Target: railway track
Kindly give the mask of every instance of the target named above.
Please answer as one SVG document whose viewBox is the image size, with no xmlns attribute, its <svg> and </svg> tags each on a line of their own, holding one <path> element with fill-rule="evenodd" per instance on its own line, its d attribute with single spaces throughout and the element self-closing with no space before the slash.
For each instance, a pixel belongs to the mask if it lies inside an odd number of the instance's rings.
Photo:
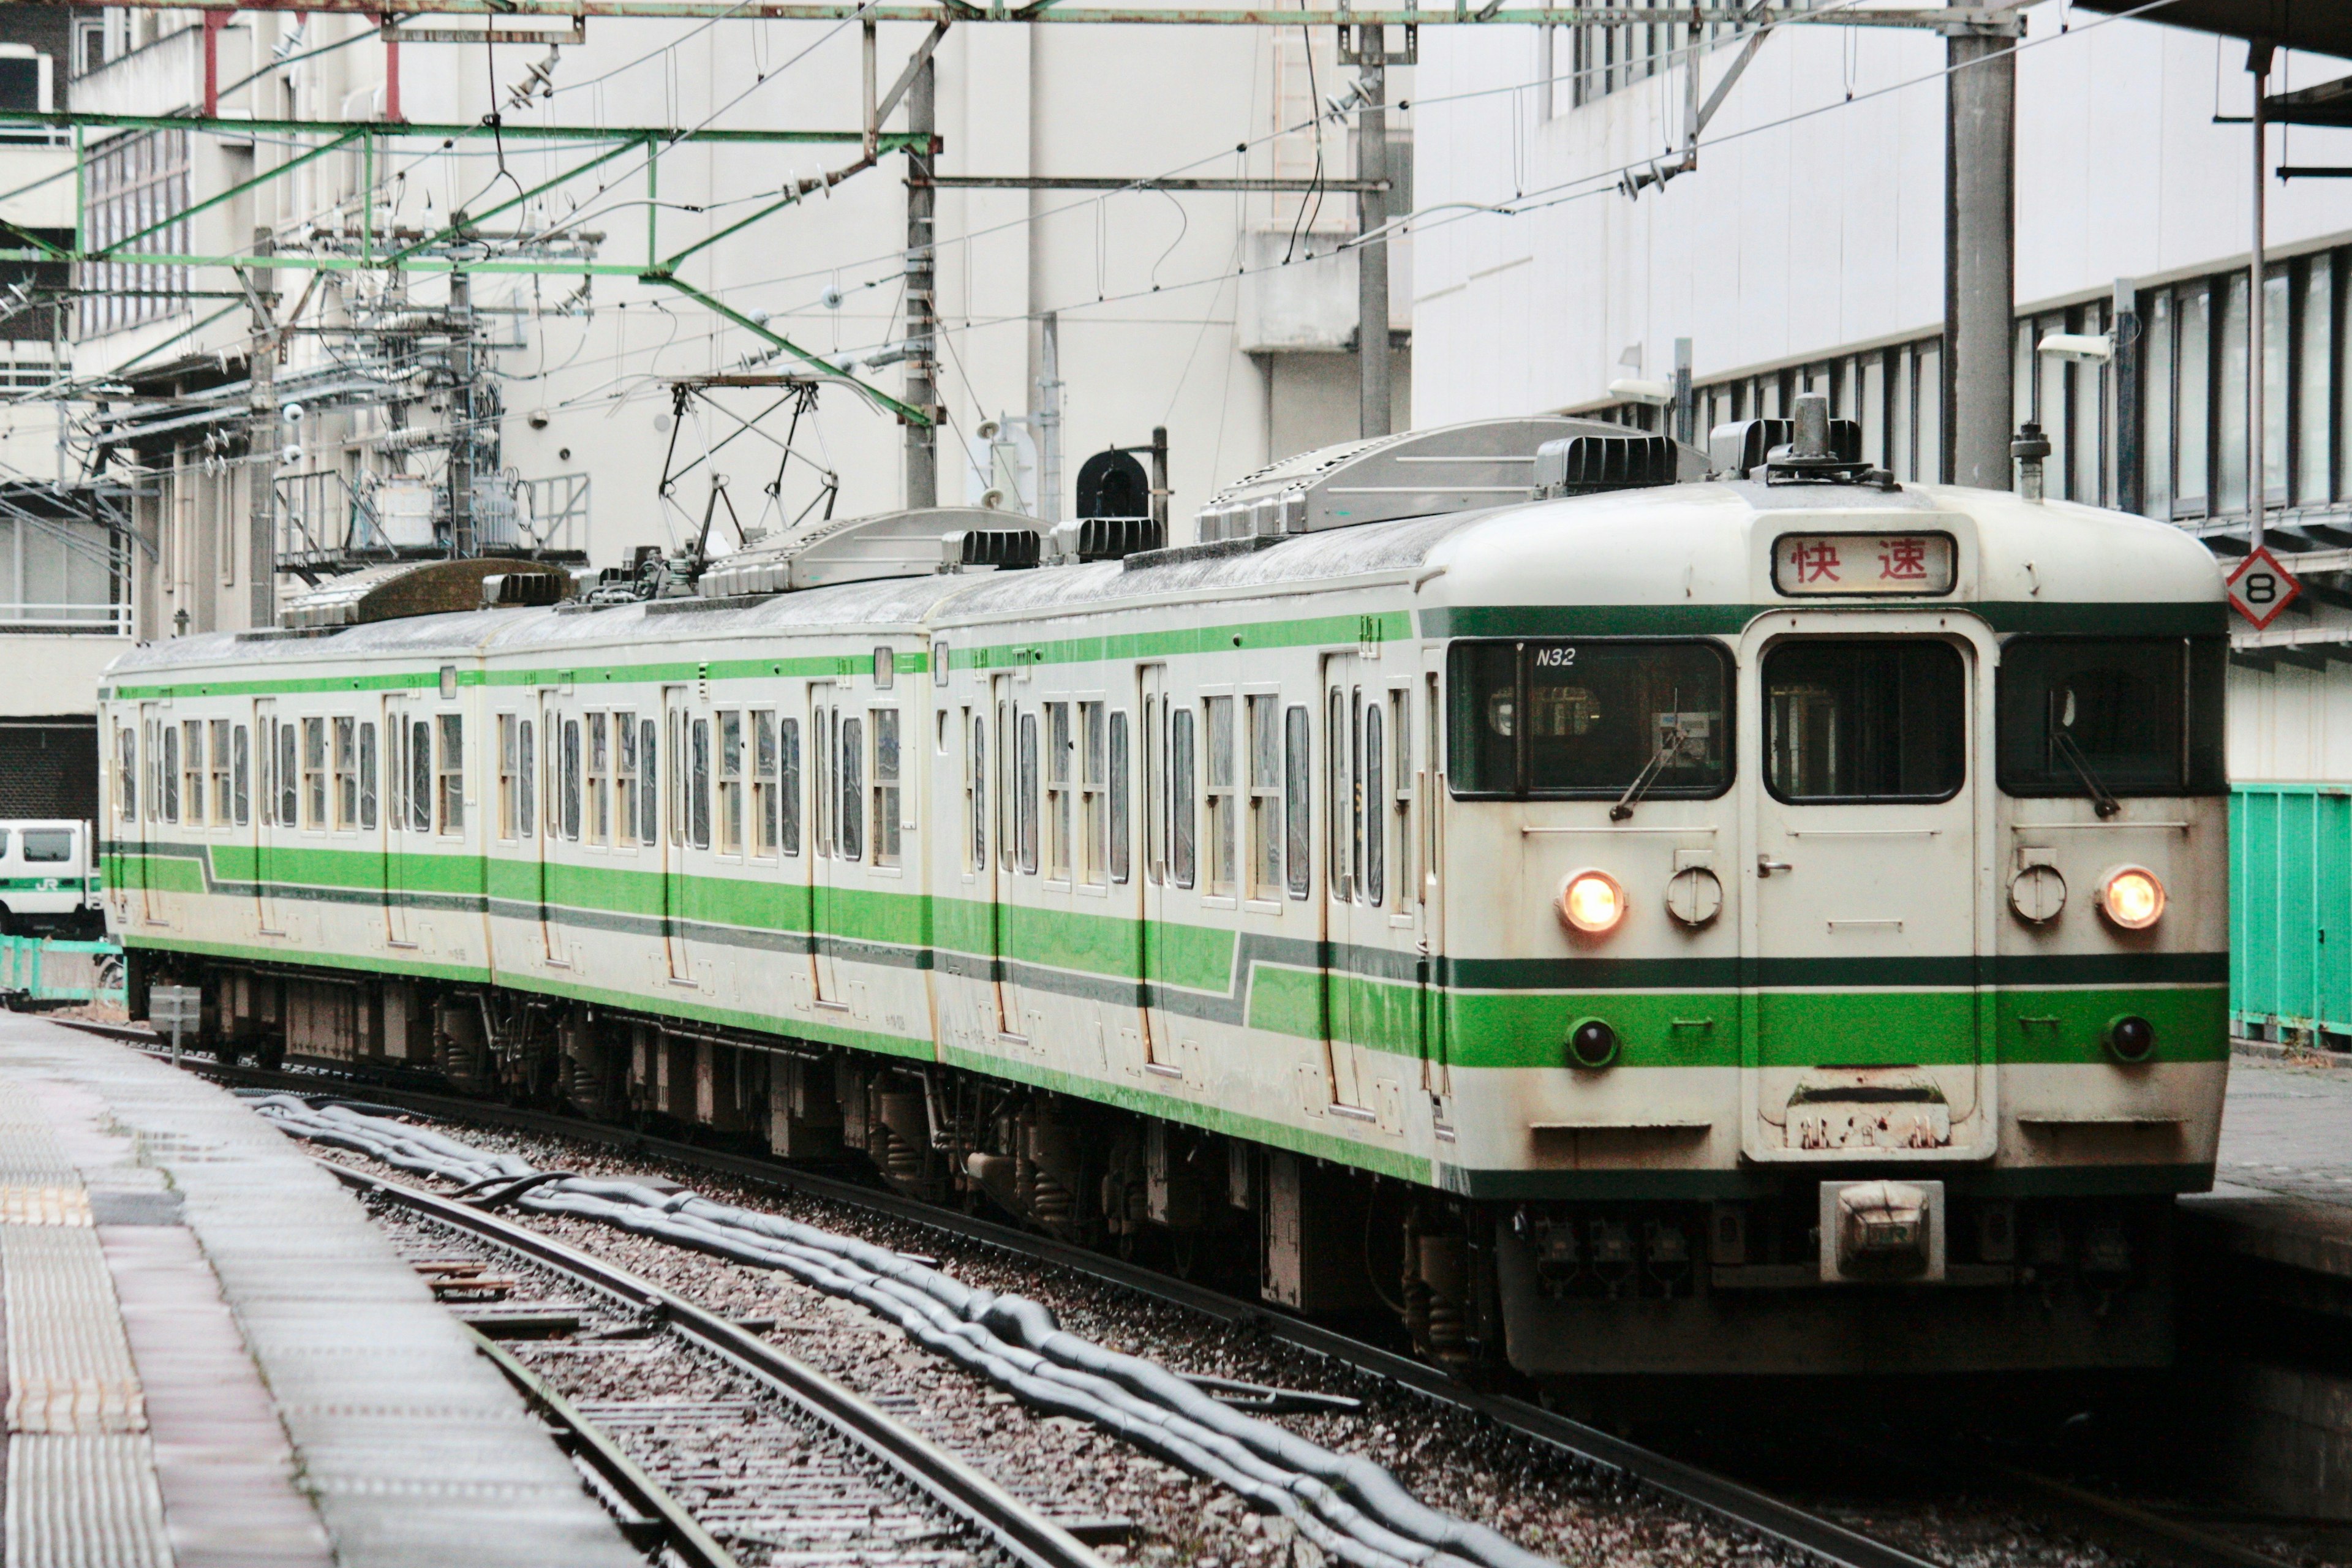
<svg viewBox="0 0 2352 1568">
<path fill-rule="evenodd" d="M 1706 1468 L 1666 1455 L 1518 1398 L 1469 1388 L 1439 1370 L 1314 1323 L 1287 1317 L 1246 1300 L 1074 1246 L 835 1178 L 748 1157 L 550 1113 L 479 1102 L 334 1074 L 272 1071 L 193 1062 L 187 1065 L 226 1082 L 301 1094 L 340 1094 L 343 1085 L 384 1106 L 461 1122 L 598 1144 L 625 1155 L 669 1162 L 744 1183 L 924 1227 L 1026 1260 L 1045 1263 L 1224 1325 L 1244 1325 L 1278 1344 L 1352 1367 L 1435 1404 L 1484 1418 L 1507 1431 L 1687 1505 L 1705 1515 L 1836 1568 L 1937 1568 L 1931 1561 Z M 2012 1468 L 2007 1479 L 2021 1492 L 2062 1499 L 2074 1515 L 2104 1515 L 2139 1554 L 2188 1568 L 2290 1568 L 2287 1564 L 2219 1536 L 2062 1482 Z M 152 1047 L 153 1037 L 132 1027 L 78 1025 Z"/>
<path fill-rule="evenodd" d="M 735 1561 L 713 1533 L 816 1554 L 793 1560 L 961 1563 L 1003 1559 L 1032 1568 L 1102 1568 L 1097 1555 L 1060 1523 L 902 1423 L 876 1403 L 834 1382 L 745 1328 L 620 1268 L 493 1215 L 330 1162 L 321 1162 L 346 1186 L 445 1231 L 463 1234 L 509 1264 L 520 1259 L 596 1297 L 608 1322 L 592 1345 L 634 1347 L 659 1336 L 692 1348 L 790 1413 L 761 1413 L 755 1401 L 688 1388 L 680 1394 L 572 1402 L 511 1354 L 492 1345 L 493 1358 L 557 1429 L 565 1445 L 639 1518 L 638 1533 L 665 1546 L 692 1568 L 732 1568 Z M 793 1462 L 726 1476 L 727 1506 L 688 1511 L 623 1450 L 625 1432 L 656 1448 L 708 1447 L 714 1428 L 728 1431 L 732 1450 L 796 1448 Z M 749 1428 L 786 1425 L 792 1419 L 829 1435 L 864 1464 L 811 1454 L 806 1441 L 779 1443 Z M 761 1534 L 761 1522 L 776 1519 L 824 1539 L 781 1542 Z M 679 1380 L 635 1366 L 626 1382 L 666 1388 Z M 462 1288 L 467 1278 L 442 1258 L 431 1265 Z M 957 1534 L 970 1538 L 980 1550 L 943 1551 Z M 712 1466 L 705 1454 L 699 1479 L 708 1484 Z"/>
</svg>

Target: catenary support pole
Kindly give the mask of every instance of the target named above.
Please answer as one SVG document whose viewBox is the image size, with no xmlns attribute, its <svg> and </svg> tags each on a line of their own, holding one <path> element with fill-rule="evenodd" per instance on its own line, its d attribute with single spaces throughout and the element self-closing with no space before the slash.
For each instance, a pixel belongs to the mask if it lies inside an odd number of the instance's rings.
<svg viewBox="0 0 2352 1568">
<path fill-rule="evenodd" d="M 277 616 L 275 597 L 277 562 L 275 482 L 280 445 L 278 407 L 273 383 L 278 344 L 274 320 L 274 271 L 259 268 L 250 275 L 253 317 L 249 354 L 247 442 L 249 496 L 248 576 L 250 625 L 257 629 L 274 626 Z M 268 226 L 257 226 L 253 236 L 256 255 L 266 254 L 274 239 Z"/>
<path fill-rule="evenodd" d="M 1696 444 L 1696 400 L 1693 381 L 1692 339 L 1677 338 L 1675 342 L 1675 367 L 1673 386 L 1675 398 L 1675 438 L 1685 444 Z"/>
<path fill-rule="evenodd" d="M 464 271 L 453 271 L 449 277 L 448 310 L 453 328 L 456 386 L 449 409 L 454 426 L 447 465 L 450 537 L 453 552 L 462 558 L 479 554 L 475 512 L 477 374 L 474 313 L 471 307 L 469 276 Z"/>
<path fill-rule="evenodd" d="M 2249 551 L 2262 549 L 2265 535 L 2267 447 L 2265 403 L 2266 333 L 2265 289 L 2266 246 L 2265 96 L 2274 47 L 2259 39 L 2250 45 L 2247 67 L 2252 77 L 2250 282 L 2248 325 L 2246 465 L 2249 504 Z"/>
<path fill-rule="evenodd" d="M 2115 503 L 2118 510 L 2137 513 L 2145 503 L 2140 450 L 2143 363 L 2140 350 L 2141 323 L 2137 311 L 2136 280 L 2121 277 L 2116 280 L 2110 315 L 2111 374 L 2115 395 L 2116 468 Z"/>
<path fill-rule="evenodd" d="M 1391 358 L 1389 334 L 1389 251 L 1387 236 L 1381 234 L 1357 246 L 1359 278 L 1360 434 L 1366 437 L 1388 435 L 1391 429 Z M 1358 117 L 1358 178 L 1370 183 L 1387 179 L 1383 65 L 1369 62 L 1360 68 L 1359 85 L 1363 102 Z M 1359 193 L 1360 235 L 1374 235 L 1387 220 L 1386 193 L 1371 188 Z M 1370 29 L 1373 48 L 1381 47 L 1381 29 Z"/>
<path fill-rule="evenodd" d="M 905 401 L 928 416 L 937 406 L 934 218 L 935 192 L 928 182 L 934 163 L 929 138 L 936 129 L 936 62 L 924 59 L 907 94 L 908 129 L 927 139 L 908 151 L 905 291 L 908 353 Z M 906 424 L 905 504 L 910 509 L 938 505 L 938 438 L 935 420 Z"/>
<path fill-rule="evenodd" d="M 2013 37 L 1963 27 L 1948 35 L 1945 382 L 1946 479 L 1957 484 L 2002 489 L 2011 489 L 2012 353 L 2014 267 L 2015 58 Z"/>
<path fill-rule="evenodd" d="M 1039 451 L 1038 518 L 1050 525 L 1062 521 L 1063 460 L 1061 440 L 1061 411 L 1064 387 L 1058 373 L 1058 312 L 1047 311 L 1041 316 L 1040 374 L 1037 384 L 1038 400 L 1035 424 Z"/>
</svg>

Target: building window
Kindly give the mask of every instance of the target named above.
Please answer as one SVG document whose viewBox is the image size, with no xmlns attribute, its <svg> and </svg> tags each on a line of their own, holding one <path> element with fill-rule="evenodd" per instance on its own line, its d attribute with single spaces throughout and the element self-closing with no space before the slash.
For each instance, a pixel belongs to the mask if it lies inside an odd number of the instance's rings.
<svg viewBox="0 0 2352 1568">
<path fill-rule="evenodd" d="M 182 215 L 191 203 L 190 132 L 181 130 L 133 132 L 96 143 L 84 155 L 86 246 L 93 252 L 125 243 L 128 254 L 188 254 L 191 225 Z M 184 309 L 189 272 L 184 265 L 106 261 L 78 264 L 75 283 L 79 294 L 79 337 L 92 338 L 172 315 Z"/>
</svg>

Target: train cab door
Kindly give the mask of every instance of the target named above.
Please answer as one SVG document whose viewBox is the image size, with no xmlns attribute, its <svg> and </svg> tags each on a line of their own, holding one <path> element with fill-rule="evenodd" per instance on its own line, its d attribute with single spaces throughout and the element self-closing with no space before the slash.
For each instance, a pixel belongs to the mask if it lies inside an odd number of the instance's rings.
<svg viewBox="0 0 2352 1568">
<path fill-rule="evenodd" d="M 695 710 L 691 687 L 678 685 L 663 687 L 664 728 L 663 742 L 667 755 L 666 790 L 668 805 L 661 854 L 661 919 L 670 980 L 682 984 L 693 982 L 692 952 L 687 932 L 691 905 L 688 882 L 691 851 L 709 846 L 709 721 Z"/>
<path fill-rule="evenodd" d="M 841 762 L 838 752 L 842 686 L 833 681 L 810 681 L 808 688 L 809 712 L 810 844 L 805 862 L 809 878 L 809 938 L 814 1000 L 819 1006 L 842 1009 L 847 1005 L 832 942 L 835 921 L 841 796 Z"/>
<path fill-rule="evenodd" d="M 1384 862 L 1378 784 L 1386 752 L 1381 691 L 1357 654 L 1332 654 L 1324 658 L 1320 746 L 1326 877 L 1320 905 L 1324 912 L 1321 953 L 1322 1020 L 1330 1109 L 1342 1115 L 1371 1116 L 1366 1046 L 1378 1025 L 1364 962 L 1385 945 L 1387 867 Z"/>
<path fill-rule="evenodd" d="M 1989 756 L 1990 641 L 1955 627 L 1960 616 L 1873 612 L 1866 617 L 1832 613 L 1771 614 L 1753 626 L 1742 652 L 1740 797 L 1748 816 L 1743 928 L 1743 1129 L 1748 1155 L 1759 1160 L 1843 1162 L 1969 1157 L 1991 1153 L 1997 1131 L 1988 1104 L 1990 997 L 1979 999 L 1980 956 L 1991 952 L 1990 877 L 1979 847 L 1992 842 Z"/>
</svg>

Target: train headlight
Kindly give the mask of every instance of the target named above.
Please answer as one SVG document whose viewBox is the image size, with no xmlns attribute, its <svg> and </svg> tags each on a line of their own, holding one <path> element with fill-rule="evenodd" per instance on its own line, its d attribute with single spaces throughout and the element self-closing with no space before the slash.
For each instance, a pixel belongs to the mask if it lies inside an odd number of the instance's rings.
<svg viewBox="0 0 2352 1568">
<path fill-rule="evenodd" d="M 1585 869 L 1572 873 L 1564 882 L 1557 904 L 1561 919 L 1574 930 L 1590 934 L 1602 934 L 1613 929 L 1624 919 L 1626 900 L 1621 884 L 1607 873 L 1597 869 Z"/>
<path fill-rule="evenodd" d="M 2167 904 L 2166 890 L 2155 873 L 2139 866 L 2124 866 L 2111 870 L 2100 879 L 2098 900 L 2101 910 L 2111 922 L 2125 930 L 2138 931 L 2151 927 L 2161 918 Z"/>
</svg>

